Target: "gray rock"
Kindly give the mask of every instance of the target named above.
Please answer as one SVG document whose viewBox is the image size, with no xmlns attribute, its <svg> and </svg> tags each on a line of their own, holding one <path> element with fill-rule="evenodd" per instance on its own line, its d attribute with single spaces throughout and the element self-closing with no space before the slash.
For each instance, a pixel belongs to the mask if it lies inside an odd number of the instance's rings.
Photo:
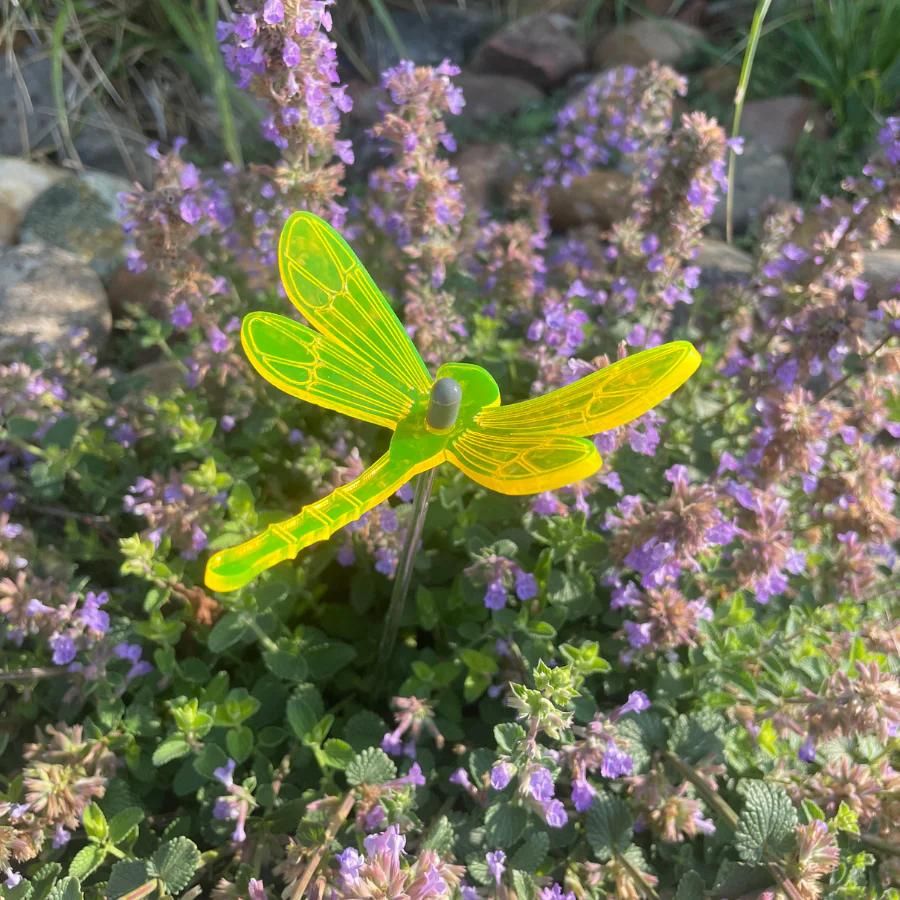
<svg viewBox="0 0 900 900">
<path fill-rule="evenodd" d="M 478 125 L 488 123 L 516 113 L 524 107 L 540 101 L 545 97 L 539 88 L 527 81 L 510 76 L 463 71 L 454 81 L 462 89 L 466 102 L 459 119 L 468 124 Z"/>
<path fill-rule="evenodd" d="M 492 18 L 472 11 L 427 4 L 427 19 L 415 10 L 391 9 L 391 18 L 406 50 L 404 57 L 419 65 L 437 65 L 445 59 L 460 65 L 464 63 L 490 30 Z M 363 60 L 375 74 L 395 65 L 401 58 L 377 17 L 371 15 L 363 48 Z"/>
<path fill-rule="evenodd" d="M 701 242 L 697 256 L 691 262 L 701 268 L 700 282 L 703 287 L 712 290 L 745 282 L 749 277 L 753 269 L 753 261 L 750 255 L 723 241 L 705 238 Z"/>
<path fill-rule="evenodd" d="M 696 27 L 671 19 L 644 19 L 614 28 L 602 37 L 592 53 L 595 68 L 604 69 L 624 65 L 640 67 L 652 61 L 677 67 L 698 51 L 705 39 L 702 31 Z"/>
<path fill-rule="evenodd" d="M 16 237 L 21 220 L 27 208 L 40 193 L 67 175 L 64 170 L 14 157 L 0 157 L 0 247 L 14 242 Z"/>
<path fill-rule="evenodd" d="M 472 68 L 477 71 L 511 76 L 528 81 L 545 90 L 556 88 L 572 75 L 585 67 L 587 59 L 584 49 L 578 39 L 576 23 L 570 17 L 557 13 L 546 13 L 518 19 L 496 32 L 478 50 L 472 62 Z"/>
<path fill-rule="evenodd" d="M 742 129 L 745 134 L 753 135 L 753 140 L 772 151 L 791 157 L 800 137 L 807 129 L 820 136 L 825 134 L 825 114 L 813 99 L 799 95 L 785 95 L 785 96 L 749 101 L 745 104 L 742 116 Z"/>
<path fill-rule="evenodd" d="M 463 191 L 467 212 L 474 215 L 491 205 L 501 205 L 520 169 L 520 163 L 511 147 L 503 143 L 471 143 L 463 147 L 453 160 L 458 172 Z"/>
<path fill-rule="evenodd" d="M 65 140 L 58 123 L 56 101 L 52 88 L 51 63 L 46 50 L 30 47 L 0 62 L 0 155 L 27 155 L 36 150 L 55 150 L 61 159 L 80 165 L 106 170 L 149 185 L 152 177 L 152 162 L 144 152 L 147 140 L 135 123 L 123 114 L 103 103 L 99 94 L 80 102 L 80 88 L 65 71 L 63 89 L 68 116 L 69 140 Z"/>
<path fill-rule="evenodd" d="M 770 151 L 765 147 L 748 140 L 745 144 L 744 151 L 736 160 L 733 211 L 733 222 L 736 232 L 744 229 L 770 201 L 790 200 L 792 196 L 792 184 L 790 171 L 787 161 L 782 155 Z M 721 228 L 725 226 L 726 204 L 724 196 L 716 207 L 712 220 L 713 225 Z"/>
<path fill-rule="evenodd" d="M 93 268 L 104 280 L 108 279 L 123 261 L 124 236 L 117 217 L 118 209 L 117 193 L 130 190 L 131 185 L 122 178 L 102 172 L 93 172 L 67 178 L 53 185 L 37 197 L 26 212 L 21 228 L 22 242 L 44 242 L 73 253 Z"/>
<path fill-rule="evenodd" d="M 62 140 L 56 125 L 55 103 L 52 87 L 50 60 L 46 52 L 36 48 L 29 48 L 13 56 L 11 61 L 4 53 L 0 62 L 0 154 L 9 156 L 27 154 L 33 149 L 59 146 Z M 22 93 L 23 84 L 28 93 Z"/>
<path fill-rule="evenodd" d="M 863 261 L 864 279 L 868 281 L 876 294 L 885 296 L 893 292 L 900 292 L 900 249 L 880 249 L 872 251 L 864 251 L 862 255 Z"/>
<path fill-rule="evenodd" d="M 94 350 L 99 347 L 111 331 L 111 317 L 104 288 L 96 273 L 73 254 L 42 244 L 27 244 L 0 250 L 0 320 L 4 324 L 0 333 L 0 361 L 7 353 L 11 359 L 15 352 L 14 348 L 23 342 L 44 344 L 61 349 L 69 342 L 74 329 L 86 328 L 92 338 Z"/>
</svg>

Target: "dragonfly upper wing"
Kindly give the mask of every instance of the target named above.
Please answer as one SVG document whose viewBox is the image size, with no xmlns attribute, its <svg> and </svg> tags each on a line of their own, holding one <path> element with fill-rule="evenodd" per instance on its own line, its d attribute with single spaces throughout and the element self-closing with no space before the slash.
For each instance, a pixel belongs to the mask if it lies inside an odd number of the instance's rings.
<svg viewBox="0 0 900 900">
<path fill-rule="evenodd" d="M 553 490 L 590 476 L 601 466 L 601 459 L 593 443 L 582 438 L 554 434 L 528 435 L 487 433 L 476 427 L 466 429 L 447 446 L 447 459 L 478 483 L 500 493 L 516 495 L 539 493 L 548 490 Z"/>
<path fill-rule="evenodd" d="M 345 240 L 325 221 L 308 212 L 296 212 L 288 219 L 282 231 L 279 246 L 279 268 L 287 296 L 312 326 L 359 363 L 364 363 L 386 381 L 392 382 L 412 394 L 428 393 L 432 380 L 414 345 L 387 301 Z"/>
<path fill-rule="evenodd" d="M 409 413 L 414 401 L 409 392 L 382 375 L 377 367 L 364 360 L 350 356 L 339 346 L 311 329 L 289 318 L 269 312 L 253 312 L 243 318 L 241 340 L 251 364 L 266 380 L 287 393 L 317 405 L 343 413 L 359 419 L 392 428 Z"/>
<path fill-rule="evenodd" d="M 485 409 L 474 420 L 482 430 L 507 434 L 528 435 L 547 434 L 585 436 L 616 428 L 639 417 L 672 393 L 690 377 L 700 364 L 700 356 L 689 342 L 677 341 L 639 352 L 548 394 L 517 403 Z"/>
</svg>

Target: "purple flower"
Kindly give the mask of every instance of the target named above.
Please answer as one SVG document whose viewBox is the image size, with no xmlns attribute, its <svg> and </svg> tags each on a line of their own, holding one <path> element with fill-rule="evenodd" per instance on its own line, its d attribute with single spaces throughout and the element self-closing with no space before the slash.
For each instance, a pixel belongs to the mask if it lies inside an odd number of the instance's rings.
<svg viewBox="0 0 900 900">
<path fill-rule="evenodd" d="M 357 880 L 359 871 L 365 864 L 365 859 L 355 848 L 349 847 L 336 856 L 340 869 L 341 876 L 351 883 Z"/>
<path fill-rule="evenodd" d="M 642 691 L 634 691 L 629 694 L 627 701 L 617 711 L 617 717 L 630 712 L 639 713 L 649 708 L 651 704 L 646 694 Z"/>
<path fill-rule="evenodd" d="M 601 764 L 601 774 L 606 778 L 616 778 L 622 776 L 631 774 L 633 767 L 633 760 L 628 754 L 618 749 L 614 744 L 610 743 L 607 748 L 603 756 Z"/>
<path fill-rule="evenodd" d="M 196 197 L 192 194 L 188 194 L 179 202 L 179 213 L 183 221 L 190 225 L 196 224 L 202 218 L 202 209 Z"/>
<path fill-rule="evenodd" d="M 490 775 L 490 781 L 491 785 L 495 790 L 502 791 L 507 787 L 511 780 L 513 772 L 512 767 L 508 764 L 504 762 L 498 762 L 492 767 Z"/>
<path fill-rule="evenodd" d="M 170 317 L 170 321 L 175 328 L 183 329 L 189 327 L 192 323 L 193 319 L 193 315 L 191 310 L 186 303 L 182 302 L 177 306 L 173 310 Z"/>
<path fill-rule="evenodd" d="M 488 585 L 483 601 L 486 608 L 493 610 L 499 610 L 505 608 L 508 598 L 507 590 L 501 577 L 491 581 Z"/>
<path fill-rule="evenodd" d="M 98 594 L 89 591 L 85 597 L 84 604 L 77 617 L 91 630 L 104 635 L 108 630 L 110 623 L 109 615 L 99 608 L 109 602 L 109 595 L 105 591 Z"/>
<path fill-rule="evenodd" d="M 798 751 L 798 757 L 802 762 L 811 763 L 815 762 L 816 754 L 816 749 L 815 744 L 811 736 L 807 736 L 807 737 L 801 746 Z"/>
<path fill-rule="evenodd" d="M 545 822 L 552 828 L 561 828 L 565 826 L 568 820 L 568 815 L 561 801 L 554 798 L 544 805 Z"/>
<path fill-rule="evenodd" d="M 553 798 L 555 791 L 555 787 L 553 778 L 549 770 L 543 767 L 538 767 L 531 773 L 528 785 L 530 793 L 534 796 L 537 801 L 543 805 L 547 803 Z"/>
<path fill-rule="evenodd" d="M 506 855 L 504 851 L 499 850 L 487 852 L 485 858 L 489 871 L 494 879 L 495 885 L 499 886 L 503 874 L 505 870 Z"/>
<path fill-rule="evenodd" d="M 297 43 L 290 39 L 286 39 L 283 46 L 282 53 L 282 59 L 286 67 L 291 68 L 297 67 L 301 61 L 301 55 L 300 48 Z"/>
<path fill-rule="evenodd" d="M 574 892 L 565 892 L 558 884 L 554 883 L 551 887 L 542 889 L 540 893 L 540 900 L 576 900 Z"/>
<path fill-rule="evenodd" d="M 572 785 L 572 801 L 577 811 L 581 813 L 586 812 L 590 807 L 596 792 L 592 785 L 585 778 L 579 778 L 574 781 Z"/>
<path fill-rule="evenodd" d="M 211 348 L 214 353 L 221 353 L 227 350 L 229 346 L 229 340 L 223 331 L 217 325 L 211 325 L 207 330 L 207 335 Z"/>
<path fill-rule="evenodd" d="M 282 0 L 267 0 L 263 9 L 263 19 L 267 24 L 272 25 L 280 24 L 284 20 L 285 12 Z"/>
<path fill-rule="evenodd" d="M 67 665 L 73 661 L 77 652 L 76 646 L 72 638 L 67 635 L 54 635 L 49 640 L 49 645 L 52 651 L 52 660 L 55 665 Z"/>
<path fill-rule="evenodd" d="M 214 776 L 224 787 L 229 788 L 233 785 L 233 776 L 236 766 L 236 762 L 229 758 L 224 766 L 216 768 L 213 773 Z"/>
<path fill-rule="evenodd" d="M 533 599 L 538 593 L 538 587 L 536 579 L 533 574 L 517 569 L 515 576 L 515 592 L 518 599 L 523 602 Z"/>
<path fill-rule="evenodd" d="M 264 884 L 261 879 L 251 878 L 248 882 L 248 900 L 266 900 L 266 896 Z"/>
<path fill-rule="evenodd" d="M 71 833 L 63 825 L 58 823 L 55 829 L 52 843 L 53 849 L 58 849 L 66 845 L 72 837 Z"/>
<path fill-rule="evenodd" d="M 472 787 L 471 781 L 468 774 L 464 769 L 460 767 L 453 772 L 449 778 L 450 783 L 452 783 L 467 789 Z"/>
</svg>

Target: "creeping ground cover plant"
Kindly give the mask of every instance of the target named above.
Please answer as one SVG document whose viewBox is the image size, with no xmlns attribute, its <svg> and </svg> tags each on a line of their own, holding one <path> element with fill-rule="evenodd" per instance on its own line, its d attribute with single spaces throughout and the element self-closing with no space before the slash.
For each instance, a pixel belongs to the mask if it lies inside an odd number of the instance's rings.
<svg viewBox="0 0 900 900">
<path fill-rule="evenodd" d="M 328 2 L 240 2 L 218 28 L 221 55 L 238 89 L 252 93 L 274 153 L 267 164 L 208 168 L 185 142 L 150 147 L 156 181 L 122 197 L 129 267 L 154 283 L 153 295 L 123 311 L 100 357 L 86 335 L 73 334 L 63 350 L 24 346 L 0 359 L 0 896 L 17 900 L 97 898 L 365 898 L 547 900 L 595 898 L 867 898 L 899 896 L 897 541 L 899 287 L 866 263 L 895 238 L 900 214 L 900 120 L 886 118 L 867 165 L 811 211 L 787 203 L 768 211 L 744 269 L 730 272 L 711 257 L 703 234 L 725 189 L 726 134 L 703 113 L 674 114 L 686 81 L 661 65 L 607 69 L 564 98 L 551 130 L 525 147 L 499 203 L 484 205 L 464 181 L 452 123 L 465 106 L 456 66 L 400 63 L 380 75 L 376 122 L 352 145 Z M 624 199 L 613 221 L 551 229 L 553 204 L 600 173 L 615 173 Z M 387 659 L 378 650 L 394 583 L 411 585 Z M 408 480 L 433 477 L 432 503 L 423 517 Z M 380 151 L 368 169 L 355 163 L 361 139 Z"/>
</svg>

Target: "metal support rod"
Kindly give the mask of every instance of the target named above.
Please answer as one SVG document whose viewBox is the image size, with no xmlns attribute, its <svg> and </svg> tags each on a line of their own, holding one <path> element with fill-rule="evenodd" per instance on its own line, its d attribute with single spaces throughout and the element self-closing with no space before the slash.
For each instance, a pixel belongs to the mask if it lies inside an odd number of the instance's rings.
<svg viewBox="0 0 900 900">
<path fill-rule="evenodd" d="M 379 650 L 377 670 L 383 673 L 392 653 L 410 584 L 414 562 L 422 534 L 429 501 L 431 495 L 437 467 L 436 466 L 416 477 L 412 514 L 405 540 L 399 560 L 389 607 L 385 622 Z"/>
</svg>

